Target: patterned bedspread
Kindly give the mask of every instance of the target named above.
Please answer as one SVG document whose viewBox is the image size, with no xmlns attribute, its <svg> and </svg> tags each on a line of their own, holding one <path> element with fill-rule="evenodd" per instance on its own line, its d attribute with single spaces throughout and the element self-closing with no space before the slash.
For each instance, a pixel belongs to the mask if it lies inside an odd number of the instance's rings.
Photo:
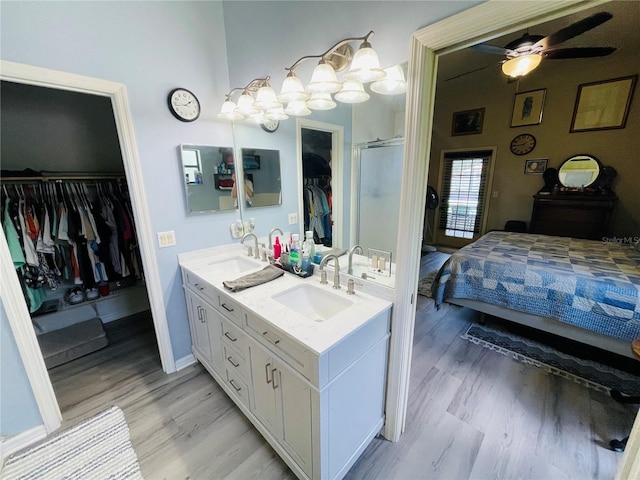
<svg viewBox="0 0 640 480">
<path fill-rule="evenodd" d="M 632 245 L 540 235 L 504 232 L 490 232 L 474 243 L 459 250 L 444 264 L 433 284 L 434 298 L 437 306 L 448 299 L 460 298 L 471 299 L 558 320 L 609 336 L 627 340 L 640 336 L 640 254 Z"/>
</svg>

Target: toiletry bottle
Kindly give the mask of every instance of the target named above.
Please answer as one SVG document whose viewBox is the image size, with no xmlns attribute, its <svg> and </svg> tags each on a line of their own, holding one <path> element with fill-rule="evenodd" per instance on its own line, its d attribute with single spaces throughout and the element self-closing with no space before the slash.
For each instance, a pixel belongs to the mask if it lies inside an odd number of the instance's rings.
<svg viewBox="0 0 640 480">
<path fill-rule="evenodd" d="M 303 251 L 307 250 L 310 258 L 313 258 L 315 254 L 315 245 L 313 235 L 313 231 L 306 231 L 306 238 L 303 247 Z"/>
<path fill-rule="evenodd" d="M 290 251 L 290 264 L 294 267 L 300 268 L 301 263 L 301 258 L 299 242 L 299 234 L 292 234 L 291 244 Z"/>
<path fill-rule="evenodd" d="M 304 272 L 310 273 L 311 267 L 311 263 L 310 258 L 308 252 L 303 251 L 303 253 L 301 267 Z"/>
<path fill-rule="evenodd" d="M 281 255 L 281 246 L 278 235 L 277 237 L 276 235 L 275 240 L 275 241 L 273 245 L 273 256 L 275 260 L 279 259 Z"/>
</svg>

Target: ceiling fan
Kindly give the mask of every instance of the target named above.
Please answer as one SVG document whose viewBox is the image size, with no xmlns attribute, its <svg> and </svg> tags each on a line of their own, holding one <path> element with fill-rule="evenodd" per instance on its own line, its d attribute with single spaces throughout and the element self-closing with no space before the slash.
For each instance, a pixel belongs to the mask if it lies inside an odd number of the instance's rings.
<svg viewBox="0 0 640 480">
<path fill-rule="evenodd" d="M 531 35 L 527 32 L 522 37 L 511 42 L 504 47 L 499 47 L 487 44 L 481 44 L 471 47 L 486 53 L 502 55 L 506 57 L 502 62 L 502 70 L 504 74 L 516 79 L 529 73 L 538 66 L 543 59 L 561 59 L 599 57 L 609 55 L 617 49 L 613 47 L 579 47 L 555 48 L 560 44 L 600 25 L 614 17 L 610 12 L 600 12 L 567 26 L 548 36 L 536 35 Z M 486 66 L 449 79 L 449 80 L 489 67 Z"/>
</svg>

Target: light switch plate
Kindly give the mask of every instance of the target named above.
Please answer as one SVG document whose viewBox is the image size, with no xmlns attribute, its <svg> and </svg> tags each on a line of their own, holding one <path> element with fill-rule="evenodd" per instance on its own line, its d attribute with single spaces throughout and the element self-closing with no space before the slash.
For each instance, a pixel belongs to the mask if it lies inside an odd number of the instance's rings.
<svg viewBox="0 0 640 480">
<path fill-rule="evenodd" d="M 298 222 L 298 214 L 296 213 L 290 213 L 288 216 L 288 221 L 289 225 L 297 224 Z"/>
<path fill-rule="evenodd" d="M 159 232 L 157 233 L 159 248 L 165 248 L 171 246 L 175 246 L 176 244 L 175 235 L 175 231 L 168 231 L 164 232 Z"/>
</svg>

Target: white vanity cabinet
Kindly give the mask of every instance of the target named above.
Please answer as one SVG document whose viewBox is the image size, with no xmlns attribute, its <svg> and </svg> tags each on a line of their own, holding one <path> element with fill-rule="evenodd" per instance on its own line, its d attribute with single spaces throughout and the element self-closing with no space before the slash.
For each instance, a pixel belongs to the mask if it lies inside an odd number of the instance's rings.
<svg viewBox="0 0 640 480">
<path fill-rule="evenodd" d="M 341 479 L 383 426 L 391 303 L 361 294 L 349 297 L 350 310 L 325 320 L 307 318 L 287 309 L 273 300 L 274 294 L 288 290 L 302 282 L 311 286 L 312 279 L 302 280 L 286 274 L 273 282 L 233 294 L 225 291 L 221 281 L 229 274 L 206 271 L 196 260 L 191 264 L 181 263 L 192 332 L 193 353 L 300 479 Z"/>
</svg>

